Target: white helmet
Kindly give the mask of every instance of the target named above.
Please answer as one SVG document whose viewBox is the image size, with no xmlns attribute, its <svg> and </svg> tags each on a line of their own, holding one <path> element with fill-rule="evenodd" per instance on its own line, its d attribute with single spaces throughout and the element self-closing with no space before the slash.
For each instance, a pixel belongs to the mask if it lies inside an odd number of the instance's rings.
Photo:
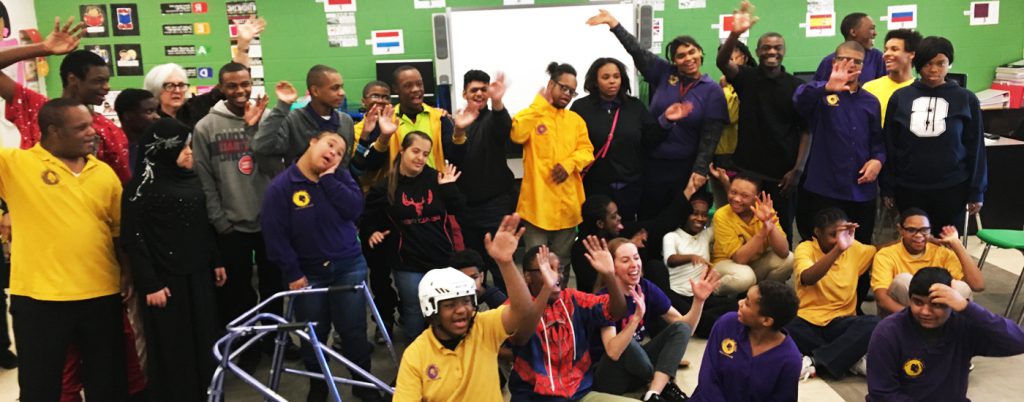
<svg viewBox="0 0 1024 402">
<path fill-rule="evenodd" d="M 472 296 L 474 304 L 476 304 L 476 283 L 472 278 L 453 268 L 433 269 L 426 273 L 419 284 L 419 300 L 422 313 L 424 317 L 429 317 L 438 312 L 438 305 L 440 301 L 468 296 Z"/>
</svg>

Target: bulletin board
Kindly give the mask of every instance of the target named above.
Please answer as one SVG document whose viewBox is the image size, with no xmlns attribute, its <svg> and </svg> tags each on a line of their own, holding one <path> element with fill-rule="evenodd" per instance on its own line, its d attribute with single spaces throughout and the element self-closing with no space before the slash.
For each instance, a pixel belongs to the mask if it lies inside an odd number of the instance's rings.
<svg viewBox="0 0 1024 402">
<path fill-rule="evenodd" d="M 431 14 L 445 12 L 442 7 L 502 7 L 506 2 L 542 5 L 587 4 L 585 0 L 433 0 L 254 0 L 259 14 L 269 21 L 261 43 L 265 77 L 270 94 L 275 82 L 286 79 L 302 89 L 308 67 L 319 62 L 339 69 L 344 77 L 351 110 L 358 108 L 361 88 L 365 83 L 376 78 L 375 61 L 434 58 Z M 166 14 L 161 12 L 163 0 L 78 0 L 35 0 L 38 24 L 44 34 L 49 32 L 54 16 L 80 15 L 82 5 L 101 4 L 109 11 L 110 3 L 137 4 L 139 36 L 84 37 L 83 46 L 110 45 L 112 53 L 117 53 L 115 46 L 139 44 L 143 68 L 147 71 L 156 64 L 174 62 L 191 68 L 209 67 L 214 71 L 231 58 L 226 4 L 225 0 L 208 0 L 206 13 Z M 999 23 L 991 25 L 971 25 L 971 17 L 964 13 L 972 8 L 970 0 L 835 0 L 834 7 L 836 28 L 843 15 L 857 11 L 867 12 L 878 24 L 878 37 L 874 44 L 880 48 L 889 24 L 879 18 L 888 15 L 890 6 L 916 4 L 916 28 L 924 35 L 940 35 L 948 37 L 956 47 L 956 60 L 951 71 L 969 74 L 969 88 L 976 91 L 987 87 L 993 78 L 994 66 L 1021 59 L 1024 51 L 1024 0 L 999 0 Z M 789 72 L 814 70 L 822 58 L 841 42 L 841 35 L 807 37 L 808 4 L 817 4 L 828 0 L 774 0 L 754 2 L 761 19 L 751 34 L 751 39 L 772 30 L 785 36 L 788 48 L 783 64 Z M 730 14 L 740 1 L 714 0 L 636 0 L 664 8 L 653 15 L 662 22 L 663 44 L 680 34 L 688 34 L 696 38 L 705 50 L 704 71 L 716 79 L 721 75 L 714 66 L 714 57 L 719 41 L 719 30 L 711 26 L 719 24 L 721 15 Z M 374 54 L 374 31 L 387 34 L 399 29 L 402 41 L 401 53 Z M 209 34 L 164 35 L 163 25 L 209 23 Z M 166 46 L 204 46 L 206 54 L 167 56 Z M 142 87 L 142 76 L 115 76 L 111 80 L 112 88 Z M 54 69 L 46 79 L 51 94 L 60 84 L 56 71 L 61 57 L 50 57 Z M 350 3 L 356 7 L 352 14 L 325 12 L 328 6 L 340 7 Z M 215 77 L 189 79 L 193 85 L 214 85 Z M 584 21 L 565 20 L 561 24 L 586 28 Z M 515 37 L 493 37 L 495 47 Z M 523 30 L 544 30 L 545 26 L 527 26 Z M 541 69 L 548 60 L 535 60 Z M 530 58 L 528 54 L 508 57 Z M 328 24 L 328 15 L 336 19 Z"/>
</svg>

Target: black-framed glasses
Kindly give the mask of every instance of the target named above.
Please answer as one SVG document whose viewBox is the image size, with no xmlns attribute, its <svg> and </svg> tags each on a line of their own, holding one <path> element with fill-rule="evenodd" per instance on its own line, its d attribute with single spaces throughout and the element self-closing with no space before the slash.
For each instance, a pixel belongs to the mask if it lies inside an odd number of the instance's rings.
<svg viewBox="0 0 1024 402">
<path fill-rule="evenodd" d="M 175 90 L 179 90 L 183 91 L 190 88 L 190 83 L 175 83 L 167 82 L 162 85 L 163 89 L 167 91 Z"/>
<path fill-rule="evenodd" d="M 910 227 L 901 227 L 902 229 L 912 236 L 920 234 L 927 236 L 931 231 L 931 227 L 922 227 L 918 228 Z"/>
<path fill-rule="evenodd" d="M 575 98 L 578 94 L 578 92 L 573 88 L 569 86 L 556 81 L 556 86 L 557 84 L 560 89 L 560 90 L 570 95 L 571 98 Z"/>
<path fill-rule="evenodd" d="M 854 57 L 838 56 L 834 59 L 839 62 L 849 61 L 856 65 L 862 65 L 864 61 L 863 59 L 853 58 Z"/>
</svg>

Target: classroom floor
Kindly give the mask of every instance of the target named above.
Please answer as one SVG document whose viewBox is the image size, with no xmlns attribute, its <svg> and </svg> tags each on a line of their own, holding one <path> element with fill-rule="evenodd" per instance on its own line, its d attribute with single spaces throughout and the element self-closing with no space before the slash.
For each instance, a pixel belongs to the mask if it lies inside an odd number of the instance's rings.
<svg viewBox="0 0 1024 402">
<path fill-rule="evenodd" d="M 1020 400 L 1020 395 L 1024 395 L 1024 382 L 1019 381 L 1019 369 L 1024 366 L 1024 355 L 1007 358 L 974 358 L 975 369 L 970 376 L 969 398 L 978 401 L 1005 401 Z M 987 287 L 985 291 L 976 295 L 975 300 L 988 309 L 1001 314 L 1004 310 L 1011 291 L 1024 264 L 1024 255 L 1014 250 L 999 250 L 993 248 L 983 269 Z M 866 385 L 864 377 L 849 377 L 840 381 L 826 381 L 815 378 L 800 383 L 800 401 L 828 402 L 833 401 L 863 401 L 866 394 Z M 692 362 L 690 367 L 679 371 L 677 382 L 684 391 L 691 392 L 696 385 L 701 360 L 706 343 L 703 339 L 691 339 L 685 357 Z M 390 358 L 385 347 L 379 345 L 373 353 L 373 372 L 387 382 L 392 382 L 396 372 L 396 365 Z M 285 375 L 279 390 L 281 395 L 291 400 L 304 400 L 308 381 L 295 376 Z M 17 370 L 0 370 L 0 402 L 16 401 L 18 392 L 17 381 Z M 258 401 L 263 399 L 237 379 L 229 378 L 225 389 L 228 401 Z M 969 251 L 977 260 L 982 251 L 984 245 L 973 236 L 970 241 Z M 269 359 L 264 358 L 259 367 L 258 377 L 263 377 L 269 366 Z M 355 400 L 346 386 L 342 393 L 343 401 Z M 337 364 L 331 364 L 336 376 L 348 373 Z M 1015 319 L 1024 305 L 1024 300 L 1019 300 L 1013 315 Z M 292 362 L 289 367 L 299 368 L 299 363 Z M 640 393 L 629 396 L 640 397 Z"/>
</svg>

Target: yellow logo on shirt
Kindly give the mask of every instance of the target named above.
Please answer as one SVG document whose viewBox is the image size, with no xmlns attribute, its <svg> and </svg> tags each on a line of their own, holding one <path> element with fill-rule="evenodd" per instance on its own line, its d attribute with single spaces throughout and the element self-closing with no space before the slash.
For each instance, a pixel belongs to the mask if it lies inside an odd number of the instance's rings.
<svg viewBox="0 0 1024 402">
<path fill-rule="evenodd" d="M 827 103 L 831 106 L 837 106 L 839 102 L 839 96 L 835 94 L 831 94 L 826 97 L 826 99 Z"/>
<path fill-rule="evenodd" d="M 922 361 L 918 359 L 914 358 L 909 360 L 904 363 L 903 367 L 904 371 L 908 376 L 913 378 L 918 376 L 922 373 L 924 369 L 924 365 Z"/>
<path fill-rule="evenodd" d="M 736 351 L 737 345 L 736 341 L 730 338 L 727 338 L 722 341 L 721 346 L 721 353 L 731 358 L 733 353 Z"/>
<path fill-rule="evenodd" d="M 677 84 L 678 82 L 678 78 L 676 75 L 672 74 L 670 74 L 667 81 L 669 85 L 673 86 Z"/>
<path fill-rule="evenodd" d="M 300 207 L 298 208 L 303 208 L 309 205 L 311 200 L 308 192 L 304 190 L 297 190 L 293 195 L 292 200 L 295 206 Z"/>
</svg>

